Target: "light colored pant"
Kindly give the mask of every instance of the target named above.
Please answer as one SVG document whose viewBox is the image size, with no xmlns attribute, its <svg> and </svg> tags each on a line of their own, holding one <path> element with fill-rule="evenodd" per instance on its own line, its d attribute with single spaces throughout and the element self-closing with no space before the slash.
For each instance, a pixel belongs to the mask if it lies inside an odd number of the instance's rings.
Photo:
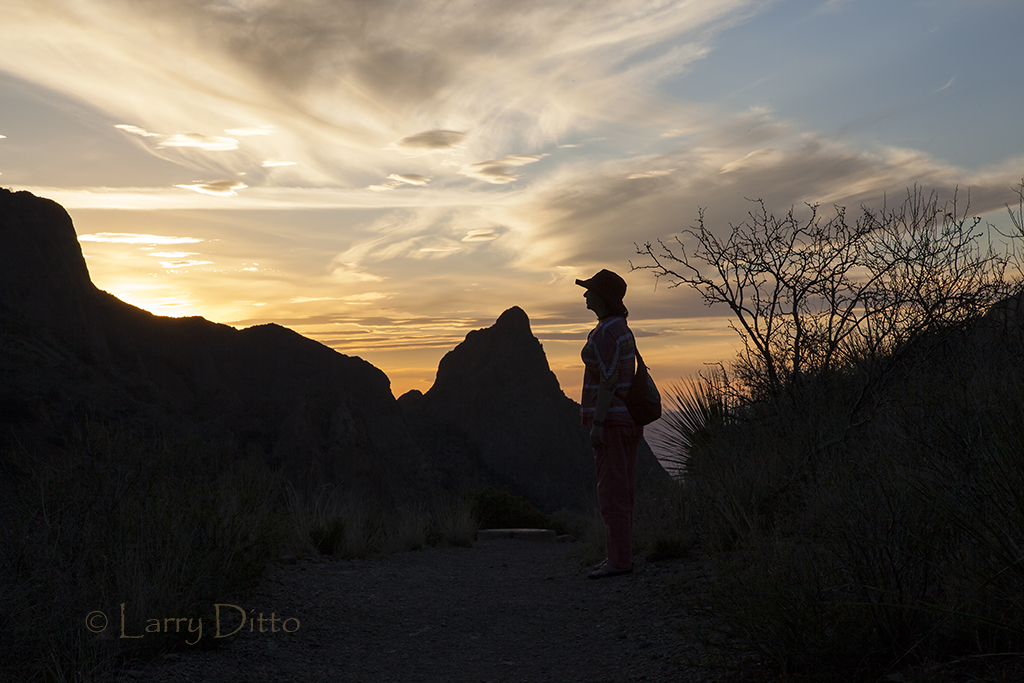
<svg viewBox="0 0 1024 683">
<path fill-rule="evenodd" d="M 632 531 L 635 481 L 638 447 L 643 435 L 643 426 L 606 424 L 603 430 L 604 446 L 594 449 L 597 478 L 597 491 L 600 510 L 606 526 L 607 557 L 609 566 L 621 569 L 632 568 Z"/>
</svg>

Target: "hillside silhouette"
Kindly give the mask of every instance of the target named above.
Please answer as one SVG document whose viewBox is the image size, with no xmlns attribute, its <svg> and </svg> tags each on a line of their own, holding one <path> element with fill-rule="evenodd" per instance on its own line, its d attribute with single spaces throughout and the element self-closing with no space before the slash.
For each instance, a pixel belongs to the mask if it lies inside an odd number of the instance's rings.
<svg viewBox="0 0 1024 683">
<path fill-rule="evenodd" d="M 17 448 L 54 457 L 68 454 L 73 432 L 84 420 L 111 423 L 152 436 L 170 435 L 218 443 L 239 454 L 260 454 L 300 489 L 311 490 L 326 484 L 392 504 L 440 489 L 456 492 L 468 485 L 504 485 L 544 509 L 582 508 L 594 490 L 593 464 L 575 404 L 560 389 L 523 310 L 513 307 L 490 328 L 473 332 L 441 361 L 436 383 L 424 396 L 414 392 L 395 401 L 386 374 L 361 358 L 347 356 L 274 323 L 239 330 L 198 317 L 164 318 L 127 304 L 93 285 L 69 214 L 55 202 L 24 192 L 0 191 L 0 382 L 0 449 Z M 645 445 L 641 469 L 657 480 L 668 477 Z"/>
</svg>

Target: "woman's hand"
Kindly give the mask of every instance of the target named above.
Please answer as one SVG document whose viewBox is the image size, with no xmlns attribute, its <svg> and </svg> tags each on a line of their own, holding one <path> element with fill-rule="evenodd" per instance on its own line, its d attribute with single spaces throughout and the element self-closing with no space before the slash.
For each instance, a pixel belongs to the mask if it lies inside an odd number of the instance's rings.
<svg viewBox="0 0 1024 683">
<path fill-rule="evenodd" d="M 599 448 L 604 445 L 603 432 L 603 425 L 593 424 L 590 435 L 591 439 L 591 443 L 594 448 Z"/>
</svg>

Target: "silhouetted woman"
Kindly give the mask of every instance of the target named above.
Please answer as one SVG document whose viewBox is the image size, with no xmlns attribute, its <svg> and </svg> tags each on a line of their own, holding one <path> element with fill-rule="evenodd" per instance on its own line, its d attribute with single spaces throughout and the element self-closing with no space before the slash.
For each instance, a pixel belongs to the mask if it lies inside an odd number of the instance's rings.
<svg viewBox="0 0 1024 683">
<path fill-rule="evenodd" d="M 635 340 L 626 323 L 628 312 L 623 303 L 627 283 L 619 276 L 609 270 L 602 270 L 587 280 L 576 280 L 576 284 L 585 288 L 587 307 L 597 315 L 599 322 L 589 335 L 581 354 L 585 367 L 581 406 L 581 415 L 584 426 L 589 427 L 595 458 L 599 507 L 606 526 L 607 559 L 588 574 L 589 578 L 601 578 L 632 573 L 632 529 L 637 452 L 644 428 L 632 421 L 622 397 L 628 392 L 635 370 Z"/>
</svg>

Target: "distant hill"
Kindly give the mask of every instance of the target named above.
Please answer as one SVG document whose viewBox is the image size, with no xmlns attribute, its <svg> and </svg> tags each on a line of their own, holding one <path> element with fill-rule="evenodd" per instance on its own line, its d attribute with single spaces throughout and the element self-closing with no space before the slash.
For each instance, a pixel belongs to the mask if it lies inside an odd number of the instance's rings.
<svg viewBox="0 0 1024 683">
<path fill-rule="evenodd" d="M 475 484 L 506 485 L 545 508 L 580 507 L 593 491 L 593 465 L 575 403 L 563 395 L 522 310 L 512 307 L 490 328 L 473 332 L 441 361 L 436 384 L 424 395 L 409 394 L 396 402 L 385 373 L 360 358 L 347 356 L 274 323 L 239 330 L 199 318 L 159 317 L 121 301 L 93 286 L 69 214 L 55 202 L 26 193 L 0 189 L 0 450 L 18 448 L 55 458 L 68 452 L 69 437 L 82 420 L 113 422 L 145 434 L 181 436 L 219 442 L 239 453 L 262 455 L 303 489 L 330 483 L 396 502 L 440 488 L 452 490 Z M 666 475 L 647 450 L 645 466 L 656 477 Z"/>
</svg>

